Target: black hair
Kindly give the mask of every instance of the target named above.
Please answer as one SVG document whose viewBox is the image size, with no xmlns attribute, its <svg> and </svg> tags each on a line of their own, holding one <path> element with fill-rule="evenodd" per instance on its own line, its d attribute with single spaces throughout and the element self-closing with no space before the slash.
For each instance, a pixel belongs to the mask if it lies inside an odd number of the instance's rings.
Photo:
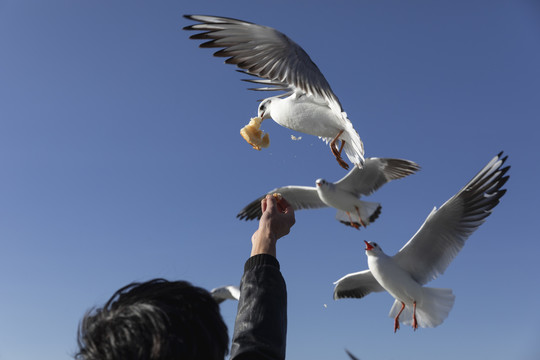
<svg viewBox="0 0 540 360">
<path fill-rule="evenodd" d="M 74 357 L 79 360 L 166 360 L 173 359 L 191 360 L 200 359 L 223 360 L 228 351 L 228 337 L 227 328 L 219 311 L 219 307 L 207 290 L 192 285 L 185 281 L 168 281 L 164 279 L 155 279 L 142 283 L 132 283 L 118 290 L 102 308 L 92 309 L 86 313 L 79 326 L 78 337 L 79 352 Z"/>
</svg>

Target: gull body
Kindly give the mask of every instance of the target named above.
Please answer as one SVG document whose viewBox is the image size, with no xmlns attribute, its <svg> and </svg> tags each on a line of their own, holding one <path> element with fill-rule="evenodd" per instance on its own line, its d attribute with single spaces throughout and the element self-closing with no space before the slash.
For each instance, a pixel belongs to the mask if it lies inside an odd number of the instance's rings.
<svg viewBox="0 0 540 360">
<path fill-rule="evenodd" d="M 302 186 L 287 186 L 270 190 L 267 194 L 280 193 L 291 205 L 295 210 L 326 207 L 332 207 L 338 210 L 336 217 L 338 221 L 356 228 L 370 224 L 378 217 L 381 211 L 381 204 L 374 202 L 368 202 L 360 200 L 362 195 L 366 196 L 371 194 L 389 181 L 405 177 L 414 173 L 420 169 L 419 165 L 409 160 L 386 158 L 367 158 L 363 168 L 354 167 L 346 176 L 334 183 L 321 179 L 316 179 L 316 187 Z M 247 205 L 236 217 L 248 220 L 259 219 L 261 215 L 260 202 L 267 195 L 265 194 Z"/>
<path fill-rule="evenodd" d="M 336 208 L 338 212 L 335 217 L 341 222 L 350 225 L 356 228 L 360 226 L 366 227 L 369 223 L 373 222 L 380 214 L 382 207 L 379 203 L 362 201 L 348 191 L 343 189 L 335 184 L 319 178 L 316 182 L 316 189 L 320 199 L 326 206 Z"/>
<path fill-rule="evenodd" d="M 237 65 L 245 73 L 260 79 L 247 79 L 246 81 L 266 86 L 249 89 L 260 91 L 285 91 L 279 95 L 267 98 L 258 106 L 258 116 L 264 120 L 270 118 L 280 125 L 299 132 L 317 136 L 328 143 L 337 161 L 343 168 L 348 169 L 349 165 L 341 157 L 343 149 L 352 163 L 361 167 L 364 162 L 364 150 L 363 143 L 329 84 L 317 66 L 300 46 L 282 33 L 270 27 L 230 18 L 202 15 L 184 15 L 189 19 L 200 23 L 185 27 L 186 30 L 195 30 L 200 32 L 190 37 L 194 39 L 210 40 L 201 44 L 201 47 L 222 48 L 213 55 L 220 57 L 227 57 L 226 63 Z M 338 149 L 337 142 L 342 143 Z"/>
<path fill-rule="evenodd" d="M 368 266 L 373 275 L 380 285 L 395 298 L 406 303 L 406 305 L 412 306 L 415 301 L 422 298 L 422 286 L 412 278 L 410 273 L 406 272 L 395 263 L 390 256 L 386 255 L 376 243 L 370 242 L 371 249 L 366 251 L 368 262 Z"/>
<path fill-rule="evenodd" d="M 368 266 L 373 276 L 381 286 L 385 290 L 396 300 L 390 312 L 390 316 L 395 318 L 394 331 L 399 328 L 399 317 L 404 310 L 408 309 L 404 315 L 404 323 L 412 326 L 416 330 L 419 325 L 422 327 L 434 327 L 440 325 L 447 317 L 454 304 L 455 296 L 450 289 L 444 289 L 424 287 L 414 279 L 410 273 L 402 268 L 393 258 L 385 254 L 377 243 L 371 242 L 366 242 L 366 253 L 368 261 Z"/>
<path fill-rule="evenodd" d="M 259 106 L 258 116 L 264 119 L 270 118 L 280 125 L 289 129 L 324 138 L 333 139 L 343 127 L 343 121 L 342 117 L 331 110 L 326 103 L 318 101 L 312 96 L 296 93 L 286 98 L 273 97 L 265 99 Z"/>
<path fill-rule="evenodd" d="M 387 291 L 395 300 L 389 314 L 394 320 L 394 332 L 398 329 L 401 314 L 405 319 L 403 323 L 412 325 L 415 330 L 419 327 L 434 327 L 440 325 L 448 315 L 453 306 L 455 297 L 451 289 L 430 288 L 423 285 L 443 273 L 462 248 L 470 235 L 485 221 L 506 191 L 502 186 L 507 182 L 509 166 L 503 167 L 507 157 L 502 158 L 502 152 L 496 156 L 457 193 L 442 205 L 439 209 L 434 208 L 415 235 L 393 256 L 386 255 L 377 243 L 365 241 L 369 269 L 347 275 L 335 282 L 334 299 L 349 298 L 361 298 L 372 292 Z"/>
</svg>

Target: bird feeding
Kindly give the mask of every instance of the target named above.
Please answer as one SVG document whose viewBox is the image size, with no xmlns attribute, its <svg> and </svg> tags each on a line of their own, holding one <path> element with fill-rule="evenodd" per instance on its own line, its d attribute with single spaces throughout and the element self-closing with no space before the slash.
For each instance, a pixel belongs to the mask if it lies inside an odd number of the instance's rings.
<svg viewBox="0 0 540 360">
<path fill-rule="evenodd" d="M 230 18 L 200 15 L 185 15 L 185 17 L 198 23 L 184 27 L 184 29 L 197 31 L 190 39 L 206 40 L 199 46 L 205 48 L 221 48 L 213 54 L 218 57 L 226 57 L 225 63 L 237 65 L 243 73 L 256 78 L 243 80 L 263 86 L 249 89 L 257 91 L 283 91 L 283 93 L 263 99 L 258 108 L 258 116 L 262 119 L 271 119 L 281 126 L 298 132 L 316 136 L 327 143 L 338 164 L 346 170 L 350 167 L 343 159 L 343 152 L 352 164 L 362 168 L 365 159 L 363 143 L 326 79 L 304 49 L 278 30 L 265 26 Z M 268 139 L 265 135 L 258 136 L 256 125 L 253 136 L 249 134 L 250 128 L 246 129 L 244 138 L 256 149 L 260 150 Z"/>
<path fill-rule="evenodd" d="M 268 133 L 264 133 L 260 128 L 263 119 L 260 117 L 253 117 L 247 125 L 243 127 L 240 131 L 241 136 L 256 150 L 261 150 L 261 148 L 267 148 L 270 142 Z"/>
<path fill-rule="evenodd" d="M 336 219 L 342 223 L 357 229 L 365 227 L 376 220 L 381 212 L 381 204 L 377 202 L 368 202 L 359 199 L 363 196 L 367 196 L 372 194 L 386 183 L 413 174 L 420 169 L 419 165 L 412 161 L 402 159 L 386 158 L 367 158 L 362 169 L 356 166 L 344 177 L 335 183 L 321 179 L 315 180 L 316 187 L 290 185 L 273 189 L 249 204 L 237 214 L 237 218 L 247 220 L 261 219 L 262 214 L 260 202 L 268 194 L 281 193 L 295 211 L 302 209 L 312 209 L 326 207 L 332 207 L 337 210 Z"/>
</svg>

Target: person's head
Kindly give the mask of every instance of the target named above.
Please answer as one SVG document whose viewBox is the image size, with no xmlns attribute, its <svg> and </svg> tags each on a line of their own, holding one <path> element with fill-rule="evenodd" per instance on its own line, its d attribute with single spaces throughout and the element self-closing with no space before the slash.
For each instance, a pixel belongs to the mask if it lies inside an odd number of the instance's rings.
<svg viewBox="0 0 540 360">
<path fill-rule="evenodd" d="M 218 305 L 213 299 L 209 292 L 184 281 L 169 281 L 162 279 L 156 279 L 141 283 L 132 283 L 118 290 L 102 308 L 94 309 L 86 313 L 79 326 L 78 337 L 79 351 L 74 358 L 81 360 L 115 360 L 126 359 L 133 360 L 196 359 L 223 360 L 228 351 L 228 337 L 227 328 L 221 316 Z"/>
</svg>

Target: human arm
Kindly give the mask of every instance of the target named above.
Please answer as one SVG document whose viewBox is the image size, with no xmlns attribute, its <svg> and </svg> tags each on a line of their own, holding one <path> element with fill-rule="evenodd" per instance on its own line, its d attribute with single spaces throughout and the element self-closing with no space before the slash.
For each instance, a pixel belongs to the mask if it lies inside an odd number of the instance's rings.
<svg viewBox="0 0 540 360">
<path fill-rule="evenodd" d="M 257 230 L 252 237 L 252 255 L 246 262 L 240 287 L 241 291 L 231 350 L 231 360 L 264 359 L 271 360 L 284 359 L 286 346 L 287 311 L 286 284 L 280 272 L 279 263 L 275 257 L 276 253 L 276 243 L 278 239 L 288 234 L 295 221 L 294 212 L 288 203 L 283 198 L 279 203 L 272 196 L 268 196 L 260 202 L 263 213 Z"/>
</svg>

